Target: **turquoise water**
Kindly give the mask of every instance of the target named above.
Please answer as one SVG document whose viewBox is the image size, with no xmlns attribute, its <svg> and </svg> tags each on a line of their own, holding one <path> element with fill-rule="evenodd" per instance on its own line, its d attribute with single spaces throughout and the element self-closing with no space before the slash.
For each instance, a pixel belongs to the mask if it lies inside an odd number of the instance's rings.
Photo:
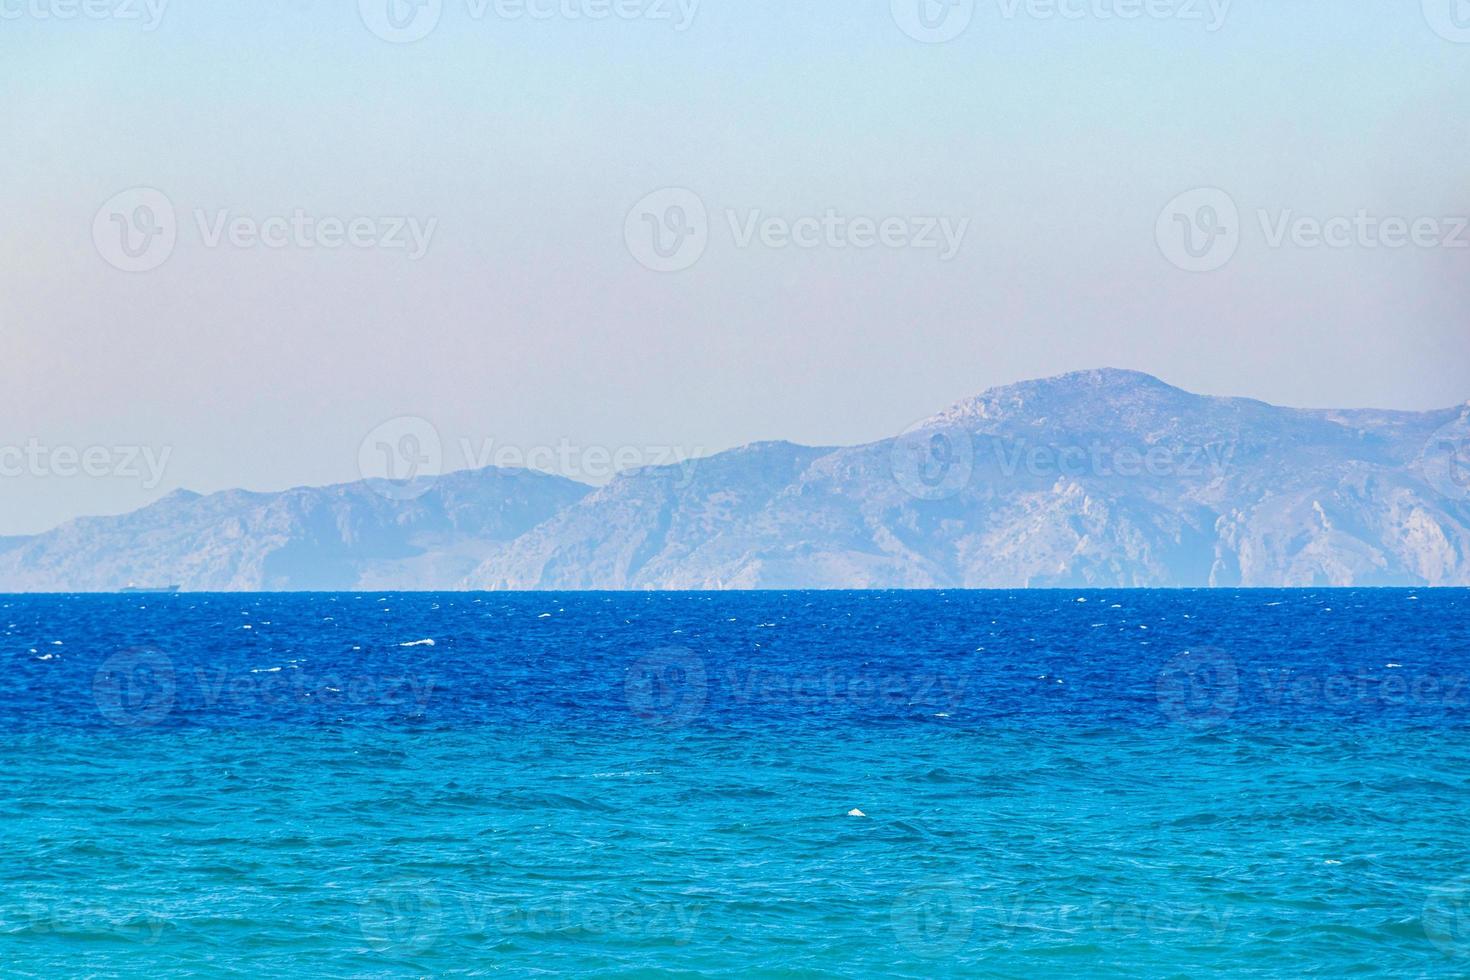
<svg viewBox="0 0 1470 980">
<path fill-rule="evenodd" d="M 326 616 L 328 598 L 181 598 L 138 611 L 116 600 L 8 599 L 10 640 L 29 656 L 0 694 L 1 952 L 5 975 L 392 976 L 531 974 L 1137 976 L 1470 973 L 1470 686 L 1463 687 L 1466 594 L 1098 594 L 1081 613 L 1074 597 L 561 598 L 459 599 L 372 596 Z M 129 644 L 172 636 L 145 679 L 117 688 L 103 636 Z M 1182 641 L 1199 631 L 1236 638 L 1180 689 Z M 269 687 L 264 680 L 295 659 L 304 683 Z M 406 698 L 406 670 L 434 695 Z"/>
</svg>

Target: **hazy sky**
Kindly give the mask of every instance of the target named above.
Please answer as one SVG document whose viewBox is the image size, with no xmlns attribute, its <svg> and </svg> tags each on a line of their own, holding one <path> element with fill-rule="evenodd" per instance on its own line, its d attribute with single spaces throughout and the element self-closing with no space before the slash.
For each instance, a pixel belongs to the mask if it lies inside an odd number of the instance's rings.
<svg viewBox="0 0 1470 980">
<path fill-rule="evenodd" d="M 410 415 L 433 423 L 447 469 L 466 465 L 463 449 L 548 447 L 579 476 L 598 478 L 588 447 L 652 459 L 778 437 L 819 444 L 867 442 L 994 384 L 1100 365 L 1140 368 L 1188 389 L 1308 406 L 1444 407 L 1470 398 L 1470 210 L 1470 11 L 1452 1 L 1236 3 L 1204 0 L 987 0 L 949 5 L 918 0 L 434 0 L 334 0 L 0 0 L 0 333 L 0 534 L 36 531 L 75 515 L 130 510 L 172 489 L 273 488 L 357 479 L 364 440 L 384 420 Z"/>
</svg>

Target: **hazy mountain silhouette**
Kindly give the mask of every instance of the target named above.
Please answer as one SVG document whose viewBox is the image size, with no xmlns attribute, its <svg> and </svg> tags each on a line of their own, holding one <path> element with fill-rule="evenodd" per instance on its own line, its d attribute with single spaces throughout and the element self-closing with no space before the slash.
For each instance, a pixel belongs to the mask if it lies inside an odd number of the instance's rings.
<svg viewBox="0 0 1470 980">
<path fill-rule="evenodd" d="M 1097 370 L 997 388 L 934 415 L 903 435 L 856 447 L 814 448 L 778 442 L 750 445 L 680 467 L 642 469 L 597 488 L 526 471 L 488 469 L 447 474 L 419 499 L 398 503 L 368 482 L 279 493 L 174 494 L 129 516 L 77 520 L 42 535 L 0 540 L 0 591 L 110 590 L 135 582 L 182 584 L 185 589 L 610 589 L 1470 585 L 1470 405 L 1430 412 L 1304 410 L 1188 393 L 1137 371 Z"/>
</svg>

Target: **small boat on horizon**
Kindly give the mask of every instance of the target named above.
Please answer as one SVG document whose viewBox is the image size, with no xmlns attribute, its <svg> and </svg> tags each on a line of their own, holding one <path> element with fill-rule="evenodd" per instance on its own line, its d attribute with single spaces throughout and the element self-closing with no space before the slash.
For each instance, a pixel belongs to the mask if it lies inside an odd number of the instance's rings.
<svg viewBox="0 0 1470 980">
<path fill-rule="evenodd" d="M 172 585 L 157 587 L 140 586 L 130 583 L 121 591 L 126 594 L 134 594 L 138 593 L 147 594 L 172 594 L 181 591 L 181 585 Z"/>
</svg>

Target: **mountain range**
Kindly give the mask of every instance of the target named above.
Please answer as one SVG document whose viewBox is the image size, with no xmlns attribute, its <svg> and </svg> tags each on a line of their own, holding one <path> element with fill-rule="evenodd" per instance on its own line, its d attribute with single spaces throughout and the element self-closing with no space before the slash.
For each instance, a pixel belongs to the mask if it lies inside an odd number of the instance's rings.
<svg viewBox="0 0 1470 980">
<path fill-rule="evenodd" d="M 133 584 L 180 584 L 186 591 L 890 588 L 1424 586 L 1470 586 L 1470 404 L 1432 412 L 1292 409 L 1249 399 L 1197 396 L 1139 372 L 1105 369 L 1004 386 L 952 406 L 896 436 L 849 448 L 760 442 L 682 465 L 628 471 L 599 488 L 532 471 L 492 468 L 449 473 L 404 493 L 375 481 L 265 493 L 233 491 L 202 495 L 179 490 L 131 514 L 74 520 L 44 534 L 0 539 L 0 592 L 111 591 Z"/>
</svg>

